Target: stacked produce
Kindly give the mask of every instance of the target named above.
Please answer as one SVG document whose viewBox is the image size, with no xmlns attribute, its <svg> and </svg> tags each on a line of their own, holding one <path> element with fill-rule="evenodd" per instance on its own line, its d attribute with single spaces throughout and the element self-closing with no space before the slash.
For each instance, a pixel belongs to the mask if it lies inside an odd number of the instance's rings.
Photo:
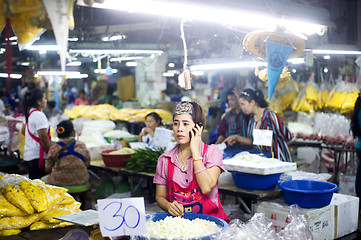
<svg viewBox="0 0 361 240">
<path fill-rule="evenodd" d="M 335 145 L 342 146 L 346 148 L 352 148 L 356 145 L 357 138 L 353 138 L 349 131 L 350 125 L 350 120 L 344 116 L 338 113 L 327 113 L 317 112 L 312 119 L 312 117 L 308 118 L 303 117 L 304 121 L 291 122 L 287 123 L 290 130 L 297 139 L 318 141 L 325 144 L 333 146 Z"/>
<path fill-rule="evenodd" d="M 337 83 L 331 91 L 330 91 L 328 100 L 325 107 L 330 110 L 334 112 L 339 112 L 342 114 L 353 112 L 352 111 L 354 107 L 354 104 L 358 96 L 358 88 L 356 84 L 344 82 L 343 81 L 338 83 Z"/>
<path fill-rule="evenodd" d="M 275 112 L 281 116 L 283 116 L 283 111 L 289 108 L 291 104 L 297 96 L 299 89 L 297 82 L 292 79 L 289 70 L 288 72 L 288 67 L 285 67 L 281 74 L 278 82 L 273 96 L 269 103 L 271 109 Z M 263 82 L 267 83 L 268 81 L 267 68 L 262 70 L 256 69 L 254 74 L 259 77 Z"/>
<path fill-rule="evenodd" d="M 148 113 L 153 112 L 157 112 L 161 117 L 163 122 L 172 122 L 172 115 L 169 111 L 161 109 L 135 109 L 125 108 L 120 110 L 108 104 L 101 104 L 93 106 L 87 105 L 76 106 L 71 110 L 67 109 L 66 108 L 64 112 L 69 118 L 74 119 L 84 117 L 84 118 L 95 119 L 117 120 L 126 121 L 145 122 L 145 117 Z"/>
<path fill-rule="evenodd" d="M 75 201 L 73 197 L 67 193 L 67 189 L 46 184 L 39 180 L 31 180 L 20 175 L 12 174 L 6 174 L 0 173 L 0 185 L 1 189 L 0 196 L 0 236 L 6 236 L 20 233 L 25 228 L 30 227 L 30 230 L 35 230 L 46 229 L 69 226 L 71 223 L 61 221 L 53 218 L 55 217 L 81 211 L 80 208 L 80 203 Z"/>
<path fill-rule="evenodd" d="M 296 99 L 292 102 L 291 108 L 292 110 L 297 112 L 299 111 L 308 112 L 317 110 L 318 94 L 318 87 L 315 83 L 311 82 L 309 82 L 300 90 L 298 95 Z"/>
</svg>

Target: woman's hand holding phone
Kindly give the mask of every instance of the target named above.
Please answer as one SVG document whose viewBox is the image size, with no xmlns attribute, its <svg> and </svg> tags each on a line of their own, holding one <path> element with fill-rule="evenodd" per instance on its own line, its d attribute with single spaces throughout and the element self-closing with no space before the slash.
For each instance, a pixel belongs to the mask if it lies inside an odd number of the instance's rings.
<svg viewBox="0 0 361 240">
<path fill-rule="evenodd" d="M 200 157 L 194 155 L 199 155 L 199 146 L 202 139 L 201 140 L 201 136 L 203 129 L 203 127 L 202 123 L 197 123 L 194 128 L 189 132 L 190 138 L 190 145 L 193 157 Z"/>
</svg>

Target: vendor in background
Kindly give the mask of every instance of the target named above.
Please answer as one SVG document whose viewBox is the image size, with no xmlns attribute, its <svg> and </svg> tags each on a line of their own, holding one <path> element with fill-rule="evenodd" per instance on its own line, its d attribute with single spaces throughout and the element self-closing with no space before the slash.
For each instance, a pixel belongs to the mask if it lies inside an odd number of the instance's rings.
<svg viewBox="0 0 361 240">
<path fill-rule="evenodd" d="M 115 88 L 111 85 L 110 84 L 107 88 L 105 96 L 101 96 L 98 100 L 96 104 L 105 104 L 116 105 L 119 99 L 115 96 L 113 95 L 115 90 Z"/>
<path fill-rule="evenodd" d="M 46 159 L 45 166 L 46 172 L 51 174 L 45 176 L 41 179 L 46 183 L 54 185 L 61 186 L 83 185 L 89 183 L 89 176 L 87 168 L 90 166 L 90 156 L 89 151 L 84 143 L 78 140 L 75 140 L 75 132 L 73 124 L 70 120 L 65 120 L 58 123 L 56 131 L 60 141 L 51 145 Z"/>
<path fill-rule="evenodd" d="M 218 130 L 218 138 L 215 144 L 220 144 L 229 136 L 235 135 L 239 135 L 243 137 L 247 137 L 247 132 L 249 117 L 244 114 L 241 109 L 238 97 L 234 94 L 235 88 L 227 92 L 228 105 L 232 109 L 228 112 L 227 112 L 220 122 Z M 248 145 L 246 145 L 239 142 L 232 145 L 227 144 L 227 149 L 248 149 L 252 148 Z"/>
<path fill-rule="evenodd" d="M 48 101 L 47 100 L 47 105 L 43 110 L 44 113 L 49 120 L 52 117 L 54 117 L 62 114 L 63 112 L 62 110 L 56 107 L 56 102 L 52 100 Z"/>
<path fill-rule="evenodd" d="M 145 121 L 146 127 L 142 129 L 139 135 L 138 136 L 138 142 L 143 142 L 151 145 L 152 143 L 153 145 L 154 134 L 158 126 L 162 125 L 162 118 L 156 112 L 152 112 L 148 114 L 147 114 L 145 118 Z"/>
<path fill-rule="evenodd" d="M 21 132 L 25 137 L 24 155 L 23 157 L 26 164 L 28 168 L 29 174 L 29 179 L 39 179 L 46 174 L 44 166 L 44 161 L 45 155 L 48 151 L 50 146 L 50 134 L 49 128 L 50 128 L 48 120 L 44 113 L 42 111 L 46 106 L 47 100 L 43 91 L 37 88 L 30 91 L 27 91 L 24 96 L 24 101 L 25 123 L 22 128 Z"/>
<path fill-rule="evenodd" d="M 86 95 L 84 90 L 80 90 L 79 92 L 78 90 L 78 96 L 75 100 L 74 105 L 89 105 L 89 100 Z"/>
<path fill-rule="evenodd" d="M 355 188 L 357 197 L 361 198 L 361 92 L 360 92 L 356 101 L 354 106 L 354 110 L 351 119 L 351 129 L 353 136 L 358 138 L 358 140 L 355 146 L 356 151 L 358 159 L 357 170 L 356 175 Z"/>
<path fill-rule="evenodd" d="M 240 102 L 241 108 L 244 114 L 250 115 L 250 120 L 248 128 L 248 137 L 243 137 L 238 135 L 234 135 L 227 138 L 224 141 L 232 145 L 238 142 L 249 145 L 253 145 L 253 129 L 264 129 L 273 131 L 272 147 L 255 145 L 253 146 L 258 150 L 264 152 L 274 152 L 274 157 L 282 161 L 289 162 L 293 161 L 291 155 L 287 142 L 292 139 L 292 135 L 288 128 L 281 118 L 275 113 L 268 108 L 268 103 L 265 101 L 264 96 L 261 90 L 256 91 L 251 89 L 244 89 L 240 94 Z"/>
<path fill-rule="evenodd" d="M 67 86 L 66 89 L 66 90 L 63 95 L 63 99 L 65 100 L 66 104 L 73 104 L 75 100 L 75 93 L 72 91 L 71 86 Z"/>
<path fill-rule="evenodd" d="M 205 116 L 202 107 L 196 103 L 184 101 L 176 104 L 173 116 L 173 130 L 178 145 L 171 150 L 161 155 L 158 160 L 156 173 L 153 181 L 156 185 L 156 200 L 159 206 L 165 211 L 174 216 L 183 216 L 185 212 L 190 212 L 206 214 L 218 217 L 229 222 L 229 219 L 223 209 L 219 198 L 218 189 L 218 179 L 220 175 L 224 170 L 221 151 L 214 145 L 209 146 L 204 144 L 201 139 L 201 135 L 205 125 Z"/>
</svg>

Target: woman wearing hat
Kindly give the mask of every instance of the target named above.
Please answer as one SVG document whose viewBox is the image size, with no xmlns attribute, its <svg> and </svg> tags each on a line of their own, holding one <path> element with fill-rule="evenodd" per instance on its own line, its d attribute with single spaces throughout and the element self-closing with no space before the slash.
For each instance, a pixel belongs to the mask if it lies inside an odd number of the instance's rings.
<svg viewBox="0 0 361 240">
<path fill-rule="evenodd" d="M 165 211 L 174 216 L 183 216 L 185 212 L 201 213 L 218 217 L 229 222 L 229 219 L 223 209 L 219 198 L 218 189 L 218 179 L 220 175 L 224 170 L 222 162 L 222 152 L 214 145 L 207 145 L 202 142 L 201 135 L 205 125 L 205 119 L 204 112 L 201 106 L 194 102 L 182 101 L 184 102 L 177 103 L 173 115 L 173 131 L 178 145 L 171 150 L 161 155 L 158 160 L 157 169 L 156 174 L 153 181 L 156 185 L 156 200 L 159 206 Z"/>
</svg>

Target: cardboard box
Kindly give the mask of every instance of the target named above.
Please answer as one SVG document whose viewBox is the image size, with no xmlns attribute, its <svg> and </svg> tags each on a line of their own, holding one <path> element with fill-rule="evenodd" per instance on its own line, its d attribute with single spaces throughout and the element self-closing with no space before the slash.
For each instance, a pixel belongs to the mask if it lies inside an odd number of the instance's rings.
<svg viewBox="0 0 361 240">
<path fill-rule="evenodd" d="M 334 209 L 335 209 L 333 205 L 329 205 L 322 208 L 308 209 L 304 208 L 300 208 L 301 212 L 305 216 L 314 240 L 323 240 L 334 239 L 335 230 Z M 278 232 L 282 230 L 290 221 L 288 215 L 290 215 L 290 206 L 281 199 L 277 199 L 270 201 L 264 201 L 258 204 L 256 208 L 256 212 L 263 212 L 266 217 L 270 219 L 272 223 L 272 227 Z"/>
<path fill-rule="evenodd" d="M 333 197 L 330 204 L 334 207 L 335 215 L 335 233 L 334 238 L 338 238 L 353 232 L 357 230 L 358 223 L 359 203 L 359 198 L 353 196 L 341 194 L 334 193 Z"/>
</svg>

